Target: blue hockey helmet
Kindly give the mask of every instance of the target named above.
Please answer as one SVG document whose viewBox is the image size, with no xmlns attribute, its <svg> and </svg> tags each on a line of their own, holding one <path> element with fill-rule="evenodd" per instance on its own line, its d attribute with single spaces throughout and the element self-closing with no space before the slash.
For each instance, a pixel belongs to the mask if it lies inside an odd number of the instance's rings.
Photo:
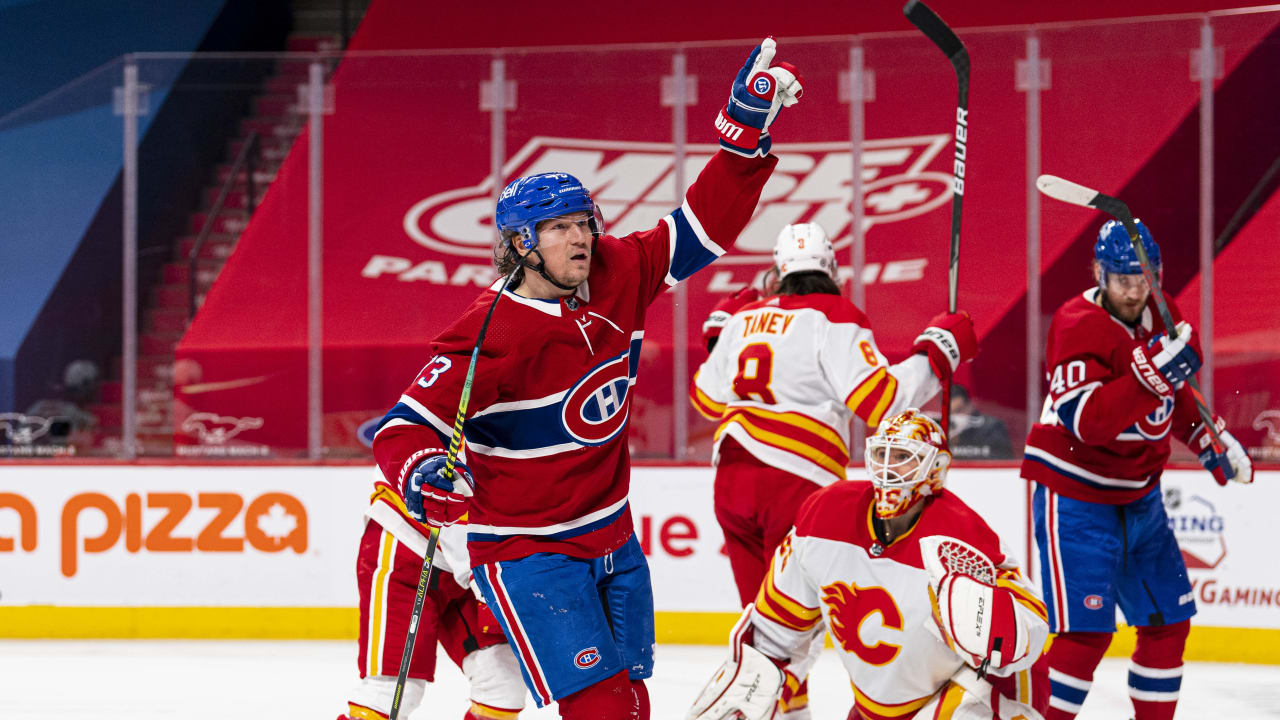
<svg viewBox="0 0 1280 720">
<path fill-rule="evenodd" d="M 1094 257 L 1105 273 L 1124 274 L 1142 274 L 1142 267 L 1127 231 L 1121 222 L 1114 220 L 1109 220 L 1101 227 L 1094 248 Z M 1158 272 L 1161 266 L 1160 250 L 1148 228 L 1139 220 L 1135 219 L 1140 241 L 1152 265 L 1153 272 Z"/>
<path fill-rule="evenodd" d="M 524 249 L 531 250 L 538 245 L 536 226 L 541 221 L 585 211 L 589 215 L 593 236 L 599 236 L 603 231 L 603 223 L 600 214 L 587 190 L 580 180 L 568 173 L 543 173 L 520 178 L 507 185 L 498 199 L 495 219 L 498 229 L 503 232 L 514 231 L 524 238 L 519 242 Z"/>
</svg>

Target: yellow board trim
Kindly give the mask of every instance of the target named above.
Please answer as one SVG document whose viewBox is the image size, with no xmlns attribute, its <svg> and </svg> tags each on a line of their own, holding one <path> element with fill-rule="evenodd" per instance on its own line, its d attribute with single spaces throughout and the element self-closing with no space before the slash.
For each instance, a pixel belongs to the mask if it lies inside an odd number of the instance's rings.
<svg viewBox="0 0 1280 720">
<path fill-rule="evenodd" d="M 133 607 L 12 605 L 0 607 L 0 639 L 240 639 L 357 640 L 360 615 L 356 607 Z M 1192 626 L 1184 657 L 1187 661 L 1233 662 L 1280 665 L 1280 629 Z M 741 614 L 736 612 L 656 612 L 656 640 L 661 643 L 727 645 L 730 630 Z M 1106 655 L 1128 657 L 1134 650 L 1135 636 L 1133 628 L 1121 628 Z"/>
</svg>

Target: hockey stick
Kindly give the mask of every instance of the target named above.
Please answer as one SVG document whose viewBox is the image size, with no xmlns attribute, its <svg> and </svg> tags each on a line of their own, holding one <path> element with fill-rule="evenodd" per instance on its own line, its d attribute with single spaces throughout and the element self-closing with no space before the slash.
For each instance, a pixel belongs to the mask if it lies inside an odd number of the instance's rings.
<svg viewBox="0 0 1280 720">
<path fill-rule="evenodd" d="M 437 546 L 440 529 L 432 526 L 429 531 L 428 543 L 418 583 L 408 631 L 405 642 L 388 720 L 397 720 L 407 678 L 425 598 L 434 565 L 434 557 Z M 457 460 L 463 435 L 463 427 L 479 353 L 496 306 L 515 274 L 523 265 L 523 258 L 508 274 L 490 306 L 478 334 L 471 356 L 464 382 L 447 452 L 445 470 L 450 480 L 454 477 Z"/>
<path fill-rule="evenodd" d="M 1103 211 L 1122 223 L 1129 236 L 1169 337 L 1174 337 L 1177 332 L 1163 293 L 1159 285 L 1149 258 L 1139 237 L 1138 230 L 1131 212 L 1125 203 L 1118 199 L 1070 181 L 1051 175 L 1044 174 L 1037 178 L 1036 184 L 1040 192 L 1052 198 L 1068 203 L 1084 207 L 1090 207 Z M 1218 430 L 1212 421 L 1212 415 L 1200 390 L 1197 379 L 1193 375 L 1187 379 L 1201 419 L 1211 436 L 1215 453 L 1224 454 L 1224 447 Z"/>
<path fill-rule="evenodd" d="M 967 154 L 968 115 L 968 97 L 970 77 L 970 64 L 967 49 L 945 22 L 927 6 L 918 0 L 909 0 L 902 11 L 908 20 L 920 30 L 947 56 L 957 75 L 958 97 L 956 113 L 951 235 L 949 264 L 948 307 L 950 313 L 957 312 L 958 272 L 962 211 Z M 950 378 L 943 386 L 941 424 L 945 434 L 949 430 L 951 383 Z"/>
</svg>

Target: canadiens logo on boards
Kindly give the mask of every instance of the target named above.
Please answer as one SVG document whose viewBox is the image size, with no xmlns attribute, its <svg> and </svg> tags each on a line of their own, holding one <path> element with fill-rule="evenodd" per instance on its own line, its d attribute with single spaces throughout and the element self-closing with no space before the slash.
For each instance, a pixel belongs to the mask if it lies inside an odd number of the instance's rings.
<svg viewBox="0 0 1280 720">
<path fill-rule="evenodd" d="M 533 137 L 504 165 L 504 180 L 542 172 L 567 172 L 583 180 L 607 220 L 609 232 L 617 236 L 652 227 L 679 203 L 673 193 L 674 157 L 673 144 Z M 794 222 L 816 222 L 828 229 L 837 252 L 853 243 L 849 213 L 852 164 L 848 142 L 819 142 L 778 145 L 780 162 L 762 193 L 759 209 L 728 255 L 719 263 L 768 264 L 778 227 Z M 949 133 L 865 141 L 863 150 L 865 227 L 912 218 L 944 205 L 951 198 L 951 173 L 926 169 L 951 140 Z M 488 177 L 477 185 L 453 189 L 424 198 L 409 208 L 403 219 L 403 229 L 416 242 L 437 252 L 492 261 L 494 178 Z M 687 147 L 685 179 L 691 183 L 718 145 L 693 143 Z"/>
<path fill-rule="evenodd" d="M 627 404 L 631 382 L 629 375 L 631 349 L 599 365 L 582 378 L 566 395 L 561 406 L 561 421 L 565 430 L 577 441 L 587 445 L 600 445 L 609 441 L 625 426 L 628 414 Z"/>
</svg>

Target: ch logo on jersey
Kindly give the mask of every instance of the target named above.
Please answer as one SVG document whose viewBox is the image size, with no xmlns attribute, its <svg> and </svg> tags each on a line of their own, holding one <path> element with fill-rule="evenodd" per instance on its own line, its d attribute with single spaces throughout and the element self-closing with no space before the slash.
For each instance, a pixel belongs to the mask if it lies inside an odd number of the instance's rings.
<svg viewBox="0 0 1280 720">
<path fill-rule="evenodd" d="M 867 644 L 863 639 L 862 627 L 876 614 L 880 615 L 879 625 L 883 628 L 902 632 L 904 625 L 903 616 L 890 594 L 884 588 L 876 586 L 866 587 L 836 582 L 824 587 L 822 600 L 828 607 L 829 624 L 833 638 L 845 651 L 853 653 L 865 662 L 879 666 L 894 661 L 902 646 L 878 640 L 873 644 Z"/>
<path fill-rule="evenodd" d="M 618 236 L 652 227 L 681 202 L 672 191 L 675 155 L 672 143 L 534 137 L 516 153 L 497 182 L 491 176 L 474 186 L 445 190 L 414 203 L 403 216 L 403 229 L 416 242 L 437 252 L 492 261 L 493 195 L 508 179 L 541 172 L 567 172 L 581 179 L 608 220 L 611 233 Z M 772 249 L 778 228 L 786 223 L 815 222 L 826 227 L 837 251 L 849 247 L 854 238 L 848 209 L 852 167 L 848 141 L 778 144 L 780 162 L 762 193 L 758 210 L 721 263 L 753 265 L 772 262 Z M 864 229 L 925 214 L 947 203 L 951 197 L 952 170 L 949 157 L 939 157 L 952 138 L 949 131 L 941 134 L 868 140 L 863 145 Z M 686 145 L 688 167 L 698 167 L 719 148 L 717 144 Z M 687 182 L 698 176 L 687 172 Z"/>
<path fill-rule="evenodd" d="M 1137 422 L 1131 429 L 1147 440 L 1158 440 L 1166 436 L 1170 431 L 1175 399 L 1167 396 L 1162 399 L 1162 405 Z"/>
<path fill-rule="evenodd" d="M 630 350 L 599 365 L 582 378 L 566 395 L 561 406 L 561 422 L 566 432 L 577 441 L 586 445 L 600 445 L 612 440 L 625 425 L 628 413 L 627 404 L 631 382 L 629 375 L 629 363 Z"/>
<path fill-rule="evenodd" d="M 574 659 L 575 666 L 580 669 L 589 669 L 598 663 L 601 659 L 601 655 L 596 647 L 589 647 L 578 652 Z"/>
</svg>

